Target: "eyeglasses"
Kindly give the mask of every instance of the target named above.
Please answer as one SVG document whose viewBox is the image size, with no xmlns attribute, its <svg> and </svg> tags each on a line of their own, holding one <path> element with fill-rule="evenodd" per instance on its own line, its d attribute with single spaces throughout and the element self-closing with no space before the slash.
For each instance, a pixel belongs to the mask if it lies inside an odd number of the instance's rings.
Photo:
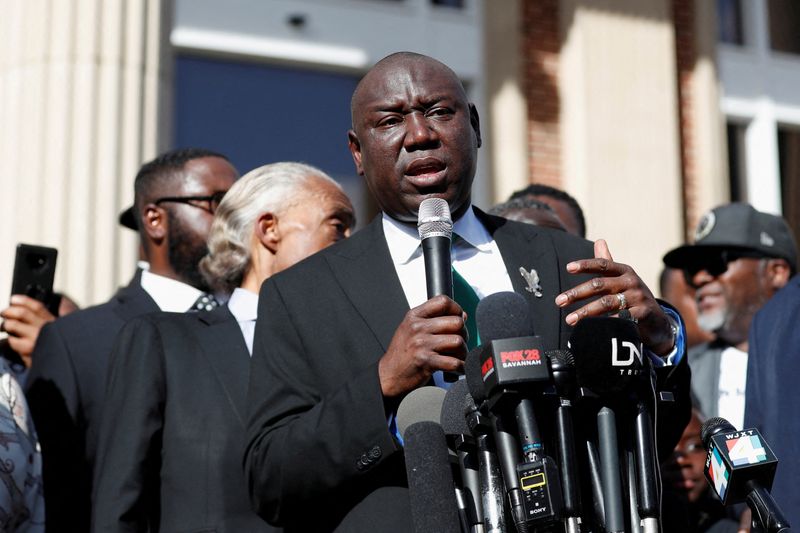
<svg viewBox="0 0 800 533">
<path fill-rule="evenodd" d="M 746 258 L 754 258 L 761 259 L 765 257 L 764 254 L 756 251 L 742 250 L 722 250 L 716 254 L 711 254 L 699 259 L 693 264 L 683 269 L 685 279 L 688 285 L 696 288 L 692 280 L 698 272 L 705 271 L 712 277 L 720 276 L 726 272 L 730 263 L 739 259 Z"/>
<path fill-rule="evenodd" d="M 675 455 L 680 454 L 686 456 L 694 454 L 705 454 L 706 450 L 702 442 L 698 439 L 699 440 L 689 442 L 680 447 L 676 447 L 674 451 Z"/>
<path fill-rule="evenodd" d="M 205 196 L 193 196 L 171 197 L 165 197 L 157 199 L 154 203 L 156 205 L 166 202 L 170 202 L 187 204 L 194 207 L 202 209 L 213 215 L 215 213 L 227 191 L 220 191 L 211 195 Z"/>
</svg>

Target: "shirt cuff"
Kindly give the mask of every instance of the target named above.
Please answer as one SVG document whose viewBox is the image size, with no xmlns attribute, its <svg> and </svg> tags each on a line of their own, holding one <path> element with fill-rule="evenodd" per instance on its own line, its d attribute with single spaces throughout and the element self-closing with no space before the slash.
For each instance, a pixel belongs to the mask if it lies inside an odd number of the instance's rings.
<svg viewBox="0 0 800 533">
<path fill-rule="evenodd" d="M 665 314 L 670 318 L 670 322 L 676 326 L 675 344 L 671 352 L 664 356 L 659 356 L 648 349 L 645 350 L 654 367 L 673 366 L 679 364 L 685 351 L 686 341 L 686 334 L 685 325 L 679 313 L 670 307 L 664 305 L 660 305 Z"/>
</svg>

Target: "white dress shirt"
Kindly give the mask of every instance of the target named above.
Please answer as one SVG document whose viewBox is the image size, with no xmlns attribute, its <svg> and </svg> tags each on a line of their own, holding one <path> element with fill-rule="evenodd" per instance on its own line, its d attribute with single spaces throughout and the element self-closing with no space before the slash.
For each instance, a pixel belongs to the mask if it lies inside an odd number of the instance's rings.
<svg viewBox="0 0 800 533">
<path fill-rule="evenodd" d="M 242 288 L 235 288 L 227 304 L 230 311 L 236 319 L 241 330 L 250 355 L 252 356 L 255 325 L 257 317 L 258 303 L 258 294 Z"/>
<path fill-rule="evenodd" d="M 497 245 L 470 207 L 463 216 L 454 223 L 454 232 L 452 250 L 452 266 L 472 287 L 480 299 L 491 294 L 504 291 L 513 291 L 513 287 Z M 424 261 L 420 238 L 416 226 L 400 223 L 383 213 L 382 220 L 384 232 L 394 266 L 410 308 L 413 308 L 427 301 Z"/>
<path fill-rule="evenodd" d="M 185 312 L 192 308 L 199 297 L 205 293 L 198 289 L 182 282 L 153 273 L 148 270 L 143 270 L 141 276 L 141 286 L 153 299 L 161 311 L 170 312 Z"/>
<path fill-rule="evenodd" d="M 727 419 L 735 428 L 742 428 L 744 423 L 745 397 L 747 370 L 748 353 L 731 346 L 721 352 L 718 394 L 718 416 Z"/>
</svg>

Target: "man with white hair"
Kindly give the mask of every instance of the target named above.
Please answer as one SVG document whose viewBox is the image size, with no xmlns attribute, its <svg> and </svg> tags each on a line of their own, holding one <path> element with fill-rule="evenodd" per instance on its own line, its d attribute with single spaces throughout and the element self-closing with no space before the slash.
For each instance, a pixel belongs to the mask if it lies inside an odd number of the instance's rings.
<svg viewBox="0 0 800 533">
<path fill-rule="evenodd" d="M 264 280 L 321 249 L 349 235 L 354 222 L 353 207 L 339 185 L 317 168 L 295 163 L 276 163 L 255 169 L 239 180 L 228 192 L 217 209 L 208 240 L 209 253 L 200 264 L 208 283 L 222 292 L 232 292 L 226 307 L 186 314 L 158 313 L 135 319 L 123 329 L 114 348 L 107 383 L 107 397 L 101 423 L 94 495 L 93 526 L 95 531 L 199 530 L 236 531 L 274 531 L 250 509 L 241 463 L 245 432 L 246 396 L 259 289 Z"/>
</svg>

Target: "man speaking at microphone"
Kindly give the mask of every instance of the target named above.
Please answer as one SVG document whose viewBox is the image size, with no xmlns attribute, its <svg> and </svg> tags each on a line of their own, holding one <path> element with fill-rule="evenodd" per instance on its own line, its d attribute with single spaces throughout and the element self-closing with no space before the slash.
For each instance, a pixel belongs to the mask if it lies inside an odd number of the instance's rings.
<svg viewBox="0 0 800 533">
<path fill-rule="evenodd" d="M 252 501 L 259 515 L 289 531 L 412 531 L 402 449 L 390 424 L 397 405 L 408 392 L 439 377 L 439 372 L 461 372 L 466 352 L 471 304 L 491 293 L 513 290 L 526 297 L 545 349 L 564 347 L 574 324 L 582 318 L 627 309 L 637 321 L 644 342 L 654 354 L 666 356 L 675 351 L 674 325 L 632 268 L 613 262 L 604 241 L 592 244 L 563 232 L 489 216 L 472 207 L 470 195 L 481 140 L 478 113 L 452 69 L 429 57 L 405 52 L 388 56 L 376 64 L 358 84 L 351 101 L 353 129 L 347 135 L 357 172 L 364 177 L 383 214 L 354 236 L 269 279 L 261 288 L 250 381 L 248 442 L 245 453 L 245 469 Z M 455 301 L 443 295 L 427 299 L 424 263 L 416 226 L 419 204 L 430 196 L 447 200 L 455 223 L 452 249 Z"/>
</svg>

